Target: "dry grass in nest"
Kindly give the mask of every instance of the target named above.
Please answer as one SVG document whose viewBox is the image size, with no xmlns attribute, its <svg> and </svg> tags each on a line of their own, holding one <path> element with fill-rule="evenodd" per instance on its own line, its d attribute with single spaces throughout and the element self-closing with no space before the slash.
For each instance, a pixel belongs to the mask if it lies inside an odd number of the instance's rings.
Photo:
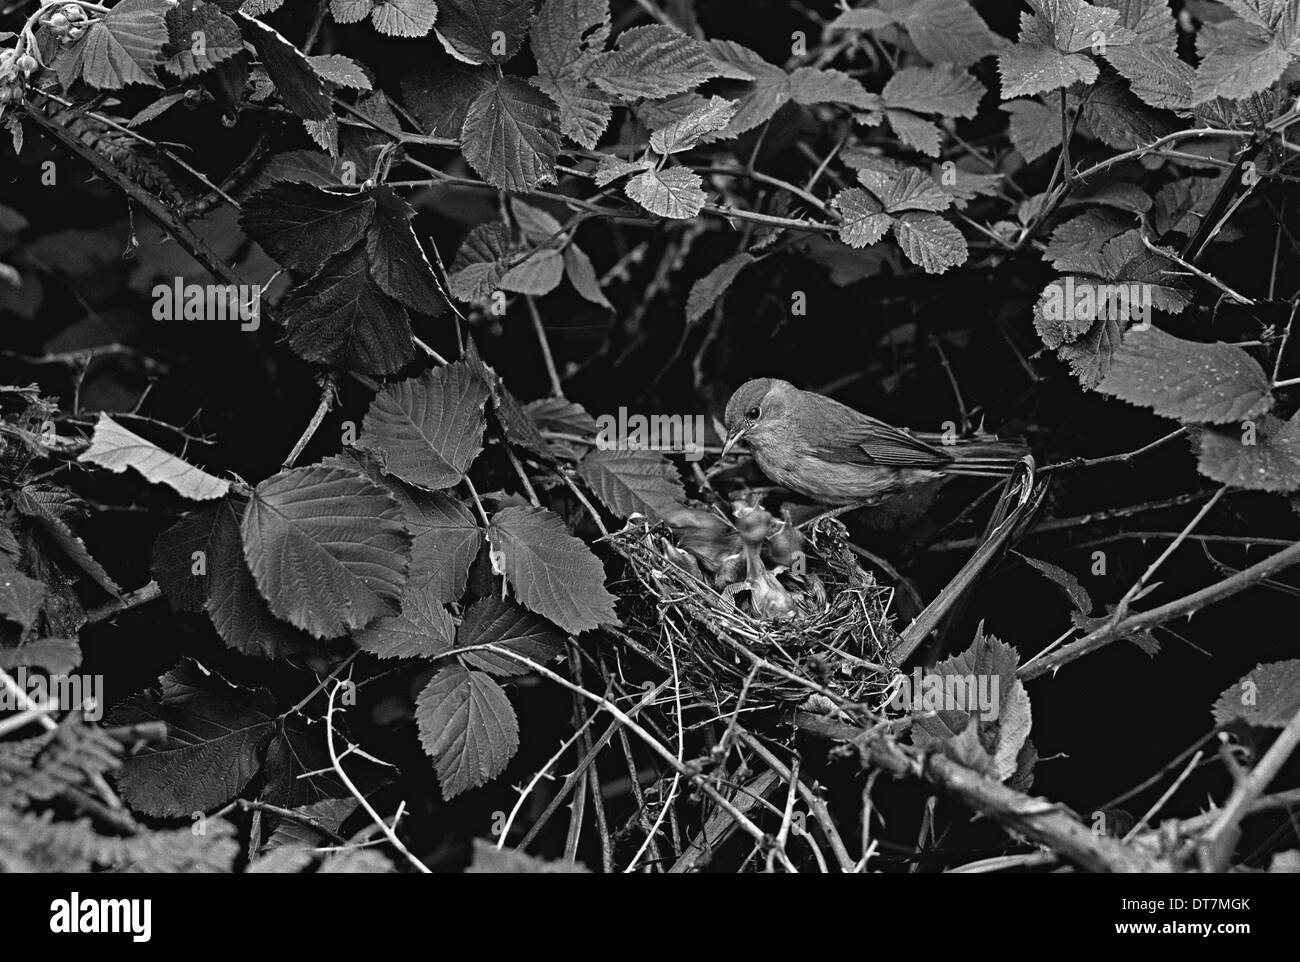
<svg viewBox="0 0 1300 962">
<path fill-rule="evenodd" d="M 896 636 L 887 613 L 893 589 L 877 582 L 871 573 L 864 571 L 847 545 L 845 528 L 837 520 L 823 519 L 811 530 L 806 547 L 807 571 L 822 580 L 826 602 L 789 620 L 761 620 L 714 587 L 670 561 L 661 547 L 673 541 L 670 528 L 640 519 L 607 539 L 626 560 L 641 590 L 629 598 L 628 630 L 667 664 L 675 662 L 683 691 L 695 707 L 708 707 L 723 717 L 740 710 L 745 713 L 801 706 L 826 712 L 835 708 L 879 712 L 891 695 L 891 681 L 900 673 L 887 654 Z"/>
</svg>

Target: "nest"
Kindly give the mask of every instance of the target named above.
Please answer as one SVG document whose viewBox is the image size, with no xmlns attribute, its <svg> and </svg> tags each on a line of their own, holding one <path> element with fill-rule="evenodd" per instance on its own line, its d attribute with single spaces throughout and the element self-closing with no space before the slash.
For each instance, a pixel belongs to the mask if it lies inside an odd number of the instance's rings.
<svg viewBox="0 0 1300 962">
<path fill-rule="evenodd" d="M 845 528 L 837 521 L 827 518 L 816 522 L 805 545 L 807 579 L 781 578 L 789 587 L 816 585 L 816 590 L 805 591 L 795 617 L 783 620 L 760 619 L 727 594 L 673 561 L 672 531 L 665 524 L 635 523 L 609 537 L 609 542 L 627 561 L 643 591 L 633 593 L 627 625 L 631 633 L 666 664 L 675 664 L 682 690 L 724 716 L 739 710 L 803 707 L 824 712 L 839 709 L 879 712 L 892 694 L 891 683 L 899 673 L 888 653 L 896 636 L 887 613 L 893 590 L 862 569 L 847 543 Z"/>
</svg>

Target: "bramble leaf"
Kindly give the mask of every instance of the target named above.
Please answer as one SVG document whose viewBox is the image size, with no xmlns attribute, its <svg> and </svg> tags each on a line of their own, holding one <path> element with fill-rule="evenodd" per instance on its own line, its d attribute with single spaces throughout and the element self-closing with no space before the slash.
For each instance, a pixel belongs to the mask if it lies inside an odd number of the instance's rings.
<svg viewBox="0 0 1300 962">
<path fill-rule="evenodd" d="M 462 129 L 462 149 L 466 160 L 487 182 L 499 187 L 515 190 L 529 190 L 541 184 L 555 182 L 555 163 L 560 144 L 557 115 L 552 101 L 544 93 L 522 80 L 507 75 L 479 94 L 467 109 Z"/>
<path fill-rule="evenodd" d="M 1272 407 L 1271 382 L 1259 364 L 1245 349 L 1222 343 L 1203 343 L 1184 340 L 1155 328 L 1131 330 L 1125 337 L 1109 374 L 1097 390 L 1138 405 L 1152 408 L 1157 414 L 1189 422 L 1219 424 L 1237 422 L 1263 414 Z"/>
<path fill-rule="evenodd" d="M 462 361 L 423 375 L 387 385 L 375 395 L 365 416 L 359 446 L 376 455 L 384 472 L 429 491 L 447 488 L 459 483 L 481 449 L 485 423 L 484 405 L 489 389 Z"/>
<path fill-rule="evenodd" d="M 549 619 L 567 632 L 575 634 L 605 624 L 617 622 L 614 607 L 615 598 L 605 589 L 603 569 L 598 559 L 583 542 L 569 534 L 560 518 L 549 510 L 508 506 L 493 515 L 488 538 L 501 560 L 501 571 L 520 602 L 531 610 Z"/>
<path fill-rule="evenodd" d="M 412 537 L 402 520 L 402 510 L 389 493 L 360 474 L 335 467 L 319 466 L 285 470 L 258 485 L 245 513 L 241 528 L 245 556 L 258 586 L 274 614 L 319 638 L 331 638 L 366 626 L 378 618 L 397 614 L 409 567 Z"/>
<path fill-rule="evenodd" d="M 636 512 L 651 518 L 659 518 L 678 510 L 685 501 L 685 493 L 678 472 L 671 462 L 656 450 L 605 450 L 598 448 L 588 453 L 578 465 L 579 475 L 611 511 L 625 518 Z"/>
<path fill-rule="evenodd" d="M 415 714 L 422 746 L 434 761 L 443 797 L 448 800 L 467 790 L 481 785 L 501 774 L 518 747 L 518 724 L 509 700 L 499 685 L 486 673 L 467 669 L 460 665 L 449 665 L 434 676 L 417 698 Z"/>
<path fill-rule="evenodd" d="M 652 213 L 671 219 L 684 219 L 696 216 L 702 210 L 706 200 L 700 175 L 688 167 L 669 167 L 657 170 L 648 170 L 626 182 L 625 192 L 628 197 Z"/>
<path fill-rule="evenodd" d="M 211 475 L 128 430 L 100 411 L 89 448 L 78 457 L 79 462 L 95 464 L 115 473 L 123 473 L 130 467 L 151 483 L 167 485 L 182 496 L 194 500 L 209 500 L 223 497 L 229 489 L 229 481 Z"/>
<path fill-rule="evenodd" d="M 494 595 L 478 600 L 467 612 L 456 636 L 456 647 L 462 648 L 486 644 L 492 644 L 516 653 L 532 661 L 543 664 L 552 660 L 564 651 L 564 635 L 550 622 Z M 466 664 L 498 675 L 513 676 L 529 673 L 533 669 L 525 663 L 493 651 L 466 652 L 461 657 Z"/>
</svg>

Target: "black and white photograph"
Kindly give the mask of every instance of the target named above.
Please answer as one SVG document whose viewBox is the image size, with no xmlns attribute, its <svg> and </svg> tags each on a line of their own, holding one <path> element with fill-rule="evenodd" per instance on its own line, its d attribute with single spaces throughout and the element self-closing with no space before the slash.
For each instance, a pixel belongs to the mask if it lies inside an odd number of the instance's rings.
<svg viewBox="0 0 1300 962">
<path fill-rule="evenodd" d="M 836 891 L 887 930 L 942 899 L 991 924 L 1015 902 L 1042 943 L 1073 937 L 1052 916 L 1074 901 L 1070 929 L 1114 943 L 1164 935 L 1226 944 L 1284 926 L 1273 877 L 1300 871 L 1300 0 L 0 0 L 0 874 L 14 938 L 164 944 L 201 902 L 220 931 L 265 884 L 231 875 L 865 875 Z M 288 900 L 423 899 L 424 886 L 297 879 L 275 886 Z M 654 900 L 656 921 L 727 916 L 720 903 L 602 885 L 604 898 Z M 746 924 L 763 924 L 757 894 L 726 888 Z M 1083 892 L 1062 876 L 1124 875 Z M 424 920 L 390 907 L 395 935 Z M 551 891 L 575 905 L 590 879 Z"/>
</svg>

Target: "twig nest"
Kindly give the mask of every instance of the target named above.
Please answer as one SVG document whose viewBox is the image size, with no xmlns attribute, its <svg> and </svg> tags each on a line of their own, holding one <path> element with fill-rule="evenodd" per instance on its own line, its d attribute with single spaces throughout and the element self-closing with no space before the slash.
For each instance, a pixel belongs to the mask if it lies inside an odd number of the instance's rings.
<svg viewBox="0 0 1300 962">
<path fill-rule="evenodd" d="M 806 704 L 833 710 L 857 707 L 875 710 L 884 706 L 896 671 L 888 653 L 895 636 L 887 610 L 893 591 L 859 566 L 840 523 L 830 518 L 819 521 L 806 540 L 793 528 L 762 509 L 740 506 L 733 519 L 698 508 L 685 508 L 659 523 L 638 518 L 608 540 L 628 562 L 632 582 L 624 593 L 630 631 L 665 663 L 676 662 L 685 694 L 694 693 L 700 703 L 720 713 Z"/>
</svg>

